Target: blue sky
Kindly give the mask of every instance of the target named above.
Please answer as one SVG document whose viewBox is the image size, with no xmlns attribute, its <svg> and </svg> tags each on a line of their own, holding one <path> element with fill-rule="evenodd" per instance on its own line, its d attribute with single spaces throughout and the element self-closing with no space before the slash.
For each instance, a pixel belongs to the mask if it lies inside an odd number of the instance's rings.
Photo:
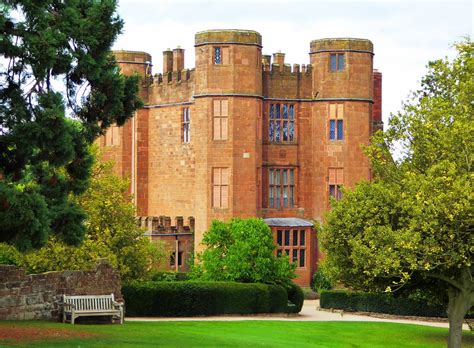
<svg viewBox="0 0 474 348">
<path fill-rule="evenodd" d="M 263 54 L 271 54 L 279 50 L 286 53 L 285 63 L 309 64 L 309 45 L 311 40 L 329 37 L 350 37 L 370 39 L 374 44 L 374 67 L 383 73 L 383 118 L 386 123 L 390 113 L 398 111 L 411 90 L 416 89 L 421 78 L 426 71 L 425 67 L 428 61 L 454 55 L 453 43 L 473 34 L 473 6 L 471 1 L 340 1 L 268 1 L 264 0 L 216 1 L 119 0 L 119 13 L 125 21 L 124 31 L 115 44 L 114 49 L 137 50 L 149 52 L 153 57 L 154 73 L 162 71 L 162 50 L 179 46 L 185 49 L 185 68 L 194 68 L 194 34 L 198 31 L 210 29 L 247 29 L 259 31 L 263 38 Z"/>
</svg>

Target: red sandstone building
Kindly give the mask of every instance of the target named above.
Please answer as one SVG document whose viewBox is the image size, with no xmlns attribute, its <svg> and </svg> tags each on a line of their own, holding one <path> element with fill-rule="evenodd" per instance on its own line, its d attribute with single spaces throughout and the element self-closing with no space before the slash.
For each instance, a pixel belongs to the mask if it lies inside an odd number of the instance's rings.
<svg viewBox="0 0 474 348">
<path fill-rule="evenodd" d="M 213 219 L 228 220 L 233 217 L 262 217 L 272 229 L 279 253 L 287 253 L 292 261 L 297 263 L 298 284 L 308 286 L 317 265 L 317 240 L 312 220 L 321 221 L 329 207 L 330 197 L 340 198 L 340 185 L 351 186 L 361 180 L 369 180 L 371 175 L 368 161 L 360 146 L 368 143 L 372 132 L 381 127 L 381 74 L 373 69 L 373 45 L 369 40 L 344 38 L 313 40 L 310 45 L 310 65 L 289 65 L 284 62 L 285 53 L 269 55 L 262 55 L 262 39 L 258 32 L 244 30 L 208 30 L 195 35 L 195 69 L 184 69 L 184 50 L 179 48 L 163 52 L 163 73 L 152 75 L 150 54 L 142 52 L 119 51 L 114 53 L 124 74 L 138 73 L 143 77 L 141 91 L 145 105 L 130 122 L 120 128 L 112 127 L 100 142 L 108 158 L 115 160 L 117 173 L 130 177 L 141 221 L 153 238 L 167 240 L 171 253 L 170 268 L 186 270 L 185 260 L 193 250 L 200 250 L 202 237 Z M 174 217 L 176 223 L 172 225 L 170 217 Z"/>
</svg>

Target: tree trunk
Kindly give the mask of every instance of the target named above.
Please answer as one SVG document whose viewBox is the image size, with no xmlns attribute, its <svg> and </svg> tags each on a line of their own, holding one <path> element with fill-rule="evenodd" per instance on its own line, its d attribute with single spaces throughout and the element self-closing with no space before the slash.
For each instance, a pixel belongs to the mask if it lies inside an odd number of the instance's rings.
<svg viewBox="0 0 474 348">
<path fill-rule="evenodd" d="M 471 296 L 470 289 L 464 289 L 467 291 L 462 291 L 453 287 L 448 290 L 449 302 L 447 311 L 449 323 L 449 333 L 448 348 L 460 348 L 462 340 L 462 327 L 465 315 L 472 305 L 471 300 Z"/>
</svg>

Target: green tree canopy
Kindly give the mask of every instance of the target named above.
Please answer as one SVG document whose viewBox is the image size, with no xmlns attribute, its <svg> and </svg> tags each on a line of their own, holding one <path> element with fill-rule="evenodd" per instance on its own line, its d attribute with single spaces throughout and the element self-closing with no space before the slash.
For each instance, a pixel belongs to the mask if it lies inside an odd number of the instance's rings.
<svg viewBox="0 0 474 348">
<path fill-rule="evenodd" d="M 420 89 L 414 93 L 412 98 L 397 115 L 392 115 L 389 128 L 386 132 L 377 134 L 367 152 L 372 161 L 376 179 L 371 183 L 361 183 L 352 190 L 345 190 L 344 199 L 337 203 L 329 214 L 321 235 L 322 245 L 328 254 L 328 262 L 334 272 L 343 283 L 357 289 L 383 291 L 391 291 L 407 285 L 423 289 L 435 288 L 440 299 L 447 298 L 447 309 L 450 325 L 449 347 L 460 347 L 463 317 L 474 304 L 473 256 L 474 250 L 473 178 L 472 167 L 474 152 L 474 72 L 474 44 L 468 40 L 457 45 L 458 56 L 452 61 L 440 60 L 429 63 L 427 75 L 422 80 Z M 394 161 L 389 151 L 396 149 L 401 153 L 401 160 Z"/>
<path fill-rule="evenodd" d="M 139 78 L 122 76 L 109 49 L 122 29 L 123 23 L 116 13 L 116 1 L 73 0 L 69 1 L 45 0 L 3 0 L 0 8 L 0 240 L 16 244 L 20 249 L 38 248 L 46 242 L 50 233 L 69 244 L 79 244 L 85 232 L 85 213 L 70 197 L 84 192 L 87 188 L 92 162 L 88 149 L 89 145 L 113 123 L 122 125 L 142 103 L 137 96 Z"/>
<path fill-rule="evenodd" d="M 214 220 L 209 229 L 205 234 L 203 240 L 206 249 L 198 258 L 201 263 L 196 266 L 195 272 L 202 280 L 227 281 L 234 281 L 248 283 L 252 282 L 273 284 L 288 285 L 295 276 L 294 272 L 296 265 L 289 262 L 288 256 L 278 257 L 274 255 L 275 246 L 270 228 L 260 219 L 253 218 L 247 219 L 234 218 L 228 223 Z"/>
<path fill-rule="evenodd" d="M 83 243 L 79 246 L 69 246 L 52 235 L 45 247 L 27 253 L 24 258 L 24 264 L 30 272 L 34 273 L 57 270 L 74 269 L 89 269 L 94 267 L 98 258 L 107 258 L 114 267 L 116 267 L 125 281 L 133 280 L 146 279 L 150 271 L 165 258 L 164 248 L 159 244 L 153 243 L 144 235 L 144 231 L 137 225 L 135 208 L 132 197 L 129 193 L 130 184 L 128 180 L 113 174 L 113 163 L 97 160 L 93 167 L 90 187 L 81 195 L 72 200 L 87 213 L 86 227 L 87 232 Z"/>
</svg>

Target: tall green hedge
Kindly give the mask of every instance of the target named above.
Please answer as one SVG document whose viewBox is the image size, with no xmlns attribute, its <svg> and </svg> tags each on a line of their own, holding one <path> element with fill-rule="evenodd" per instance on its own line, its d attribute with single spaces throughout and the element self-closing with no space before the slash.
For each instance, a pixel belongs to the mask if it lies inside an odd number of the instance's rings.
<svg viewBox="0 0 474 348">
<path fill-rule="evenodd" d="M 276 285 L 238 283 L 232 282 L 203 282 L 191 281 L 169 282 L 150 282 L 134 283 L 122 286 L 122 292 L 125 300 L 127 316 L 172 316 L 176 317 L 187 316 L 205 316 L 223 314 L 284 313 L 288 312 L 287 293 L 283 287 Z"/>
<path fill-rule="evenodd" d="M 423 301 L 406 298 L 396 297 L 389 294 L 352 292 L 342 291 L 323 291 L 320 295 L 320 308 L 327 308 L 340 309 L 348 311 L 374 312 L 401 315 L 419 316 L 434 317 L 446 317 L 446 309 L 438 305 L 430 305 Z"/>
<path fill-rule="evenodd" d="M 288 301 L 295 305 L 290 307 L 289 308 L 288 312 L 293 313 L 298 313 L 301 311 L 304 301 L 304 294 L 302 288 L 297 285 L 293 283 L 292 283 L 290 288 L 287 290 L 288 296 Z"/>
</svg>

